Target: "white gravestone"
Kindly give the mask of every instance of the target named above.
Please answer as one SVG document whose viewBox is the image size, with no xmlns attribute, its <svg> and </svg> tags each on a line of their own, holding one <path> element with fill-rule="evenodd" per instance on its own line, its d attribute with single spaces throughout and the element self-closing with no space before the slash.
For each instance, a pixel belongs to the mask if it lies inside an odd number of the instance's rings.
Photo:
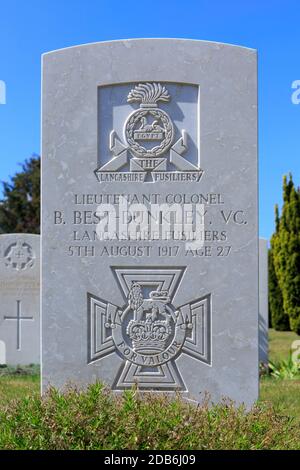
<svg viewBox="0 0 300 470">
<path fill-rule="evenodd" d="M 40 360 L 40 245 L 40 236 L 29 234 L 6 234 L 0 236 L 0 339 L 1 345 L 0 361 L 10 365 L 19 365 L 38 364 Z"/>
<path fill-rule="evenodd" d="M 6 346 L 4 341 L 0 340 L 0 365 L 2 365 L 6 364 Z"/>
<path fill-rule="evenodd" d="M 107 42 L 75 47 L 44 54 L 43 61 L 43 165 L 42 185 L 43 215 L 42 358 L 44 391 L 50 384 L 60 387 L 71 381 L 83 386 L 97 380 L 107 382 L 115 392 L 130 388 L 136 383 L 142 391 L 167 392 L 179 391 L 184 397 L 201 401 L 206 390 L 216 402 L 226 395 L 239 403 L 252 404 L 258 393 L 258 289 L 256 52 L 251 49 L 210 42 L 168 39 L 144 39 Z"/>
<path fill-rule="evenodd" d="M 268 241 L 260 238 L 259 241 L 259 362 L 266 365 L 268 364 L 268 329 L 269 325 L 268 294 Z"/>
</svg>

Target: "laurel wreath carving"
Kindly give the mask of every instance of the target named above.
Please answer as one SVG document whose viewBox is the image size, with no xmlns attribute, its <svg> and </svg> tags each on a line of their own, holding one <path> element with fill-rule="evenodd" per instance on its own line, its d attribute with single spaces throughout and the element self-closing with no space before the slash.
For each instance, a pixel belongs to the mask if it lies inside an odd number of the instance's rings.
<svg viewBox="0 0 300 470">
<path fill-rule="evenodd" d="M 160 155 L 165 152 L 171 143 L 173 139 L 174 130 L 170 119 L 167 114 L 166 114 L 160 110 L 152 109 L 154 110 L 148 110 L 150 109 L 144 111 L 140 109 L 138 112 L 133 113 L 129 118 L 126 125 L 125 132 L 126 139 L 132 150 L 138 154 L 144 156 L 156 156 Z M 161 119 L 164 126 L 165 132 L 165 137 L 159 146 L 157 146 L 151 149 L 147 149 L 141 145 L 136 142 L 132 137 L 134 131 L 134 127 L 137 121 L 142 117 L 148 114 L 150 114 L 155 118 Z"/>
</svg>

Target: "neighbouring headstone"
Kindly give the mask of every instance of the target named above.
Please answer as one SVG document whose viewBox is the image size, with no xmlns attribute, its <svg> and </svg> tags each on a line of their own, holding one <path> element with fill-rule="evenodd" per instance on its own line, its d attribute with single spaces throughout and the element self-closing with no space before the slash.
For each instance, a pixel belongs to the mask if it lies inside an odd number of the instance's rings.
<svg viewBox="0 0 300 470">
<path fill-rule="evenodd" d="M 0 236 L 0 352 L 0 364 L 17 365 L 39 364 L 40 360 L 40 247 L 40 236 L 31 234 L 6 234 Z"/>
<path fill-rule="evenodd" d="M 168 39 L 143 39 L 118 41 L 80 46 L 48 53 L 43 56 L 43 228 L 42 343 L 43 389 L 51 385 L 63 387 L 68 381 L 83 385 L 99 380 L 109 384 L 116 393 L 138 384 L 142 391 L 181 392 L 183 396 L 199 401 L 209 391 L 212 401 L 218 401 L 224 396 L 251 405 L 258 395 L 258 290 L 256 52 L 252 49 L 210 42 Z"/>
<path fill-rule="evenodd" d="M 268 240 L 260 238 L 259 241 L 259 362 L 265 365 L 268 365 L 268 329 L 269 325 L 268 294 Z"/>
<path fill-rule="evenodd" d="M 4 341 L 0 340 L 0 365 L 5 365 L 6 363 L 6 346 Z"/>
</svg>

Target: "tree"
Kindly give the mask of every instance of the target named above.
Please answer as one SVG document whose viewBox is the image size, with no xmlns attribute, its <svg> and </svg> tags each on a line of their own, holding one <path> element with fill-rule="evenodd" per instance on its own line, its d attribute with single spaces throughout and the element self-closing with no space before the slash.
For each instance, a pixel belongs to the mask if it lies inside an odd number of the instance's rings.
<svg viewBox="0 0 300 470">
<path fill-rule="evenodd" d="M 283 305 L 283 301 L 282 294 L 275 271 L 273 249 L 271 248 L 268 253 L 268 265 L 269 273 L 268 277 L 269 289 L 269 302 L 270 322 L 270 326 L 279 331 L 286 331 L 290 330 L 289 323 L 289 319 L 288 315 L 284 312 Z"/>
<path fill-rule="evenodd" d="M 276 274 L 274 263 L 274 258 L 276 241 L 279 235 L 280 222 L 279 211 L 277 204 L 275 207 L 275 232 L 271 239 L 271 247 L 268 253 L 268 267 L 269 273 L 268 277 L 269 289 L 269 309 L 270 313 L 271 321 L 270 323 L 275 330 L 280 331 L 286 331 L 290 330 L 289 322 L 289 318 L 284 310 L 283 305 L 283 301 L 282 292 L 280 287 L 278 278 Z"/>
<path fill-rule="evenodd" d="M 40 156 L 33 155 L 30 159 L 26 160 L 22 167 L 22 171 L 18 172 L 12 177 L 10 182 L 2 182 L 3 188 L 3 198 L 0 203 L 0 233 L 40 233 Z"/>
<path fill-rule="evenodd" d="M 288 180 L 286 175 L 283 180 L 283 200 L 284 200 L 281 217 L 277 222 L 278 226 L 277 231 L 272 238 L 272 243 L 274 266 L 283 300 L 283 310 L 288 314 L 289 318 L 290 328 L 299 335 L 300 333 L 300 191 L 294 185 L 291 173 Z"/>
</svg>

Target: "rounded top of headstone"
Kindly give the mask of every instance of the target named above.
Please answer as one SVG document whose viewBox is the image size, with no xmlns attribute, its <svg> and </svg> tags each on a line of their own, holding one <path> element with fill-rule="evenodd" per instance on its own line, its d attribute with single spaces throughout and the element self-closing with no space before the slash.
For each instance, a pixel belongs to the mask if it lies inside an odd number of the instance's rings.
<svg viewBox="0 0 300 470">
<path fill-rule="evenodd" d="M 207 48 L 212 50 L 221 51 L 225 49 L 234 49 L 252 53 L 256 53 L 256 49 L 238 45 L 226 43 L 203 40 L 184 38 L 129 38 L 127 39 L 123 39 L 95 42 L 76 45 L 47 52 L 42 55 L 44 57 L 48 55 L 60 53 L 77 52 L 83 49 L 90 49 L 107 48 L 112 50 L 112 48 L 121 50 L 125 48 L 129 50 L 132 48 L 141 46 L 142 47 L 152 46 L 161 47 L 174 47 L 178 46 L 178 52 L 180 52 L 180 47 L 185 46 L 192 50 L 195 47 Z"/>
<path fill-rule="evenodd" d="M 22 233 L 18 233 L 18 232 L 16 233 L 8 233 L 0 234 L 0 238 L 3 237 L 21 237 L 19 236 L 25 237 L 29 237 L 27 238 L 34 237 L 40 237 L 40 234 Z"/>
</svg>

